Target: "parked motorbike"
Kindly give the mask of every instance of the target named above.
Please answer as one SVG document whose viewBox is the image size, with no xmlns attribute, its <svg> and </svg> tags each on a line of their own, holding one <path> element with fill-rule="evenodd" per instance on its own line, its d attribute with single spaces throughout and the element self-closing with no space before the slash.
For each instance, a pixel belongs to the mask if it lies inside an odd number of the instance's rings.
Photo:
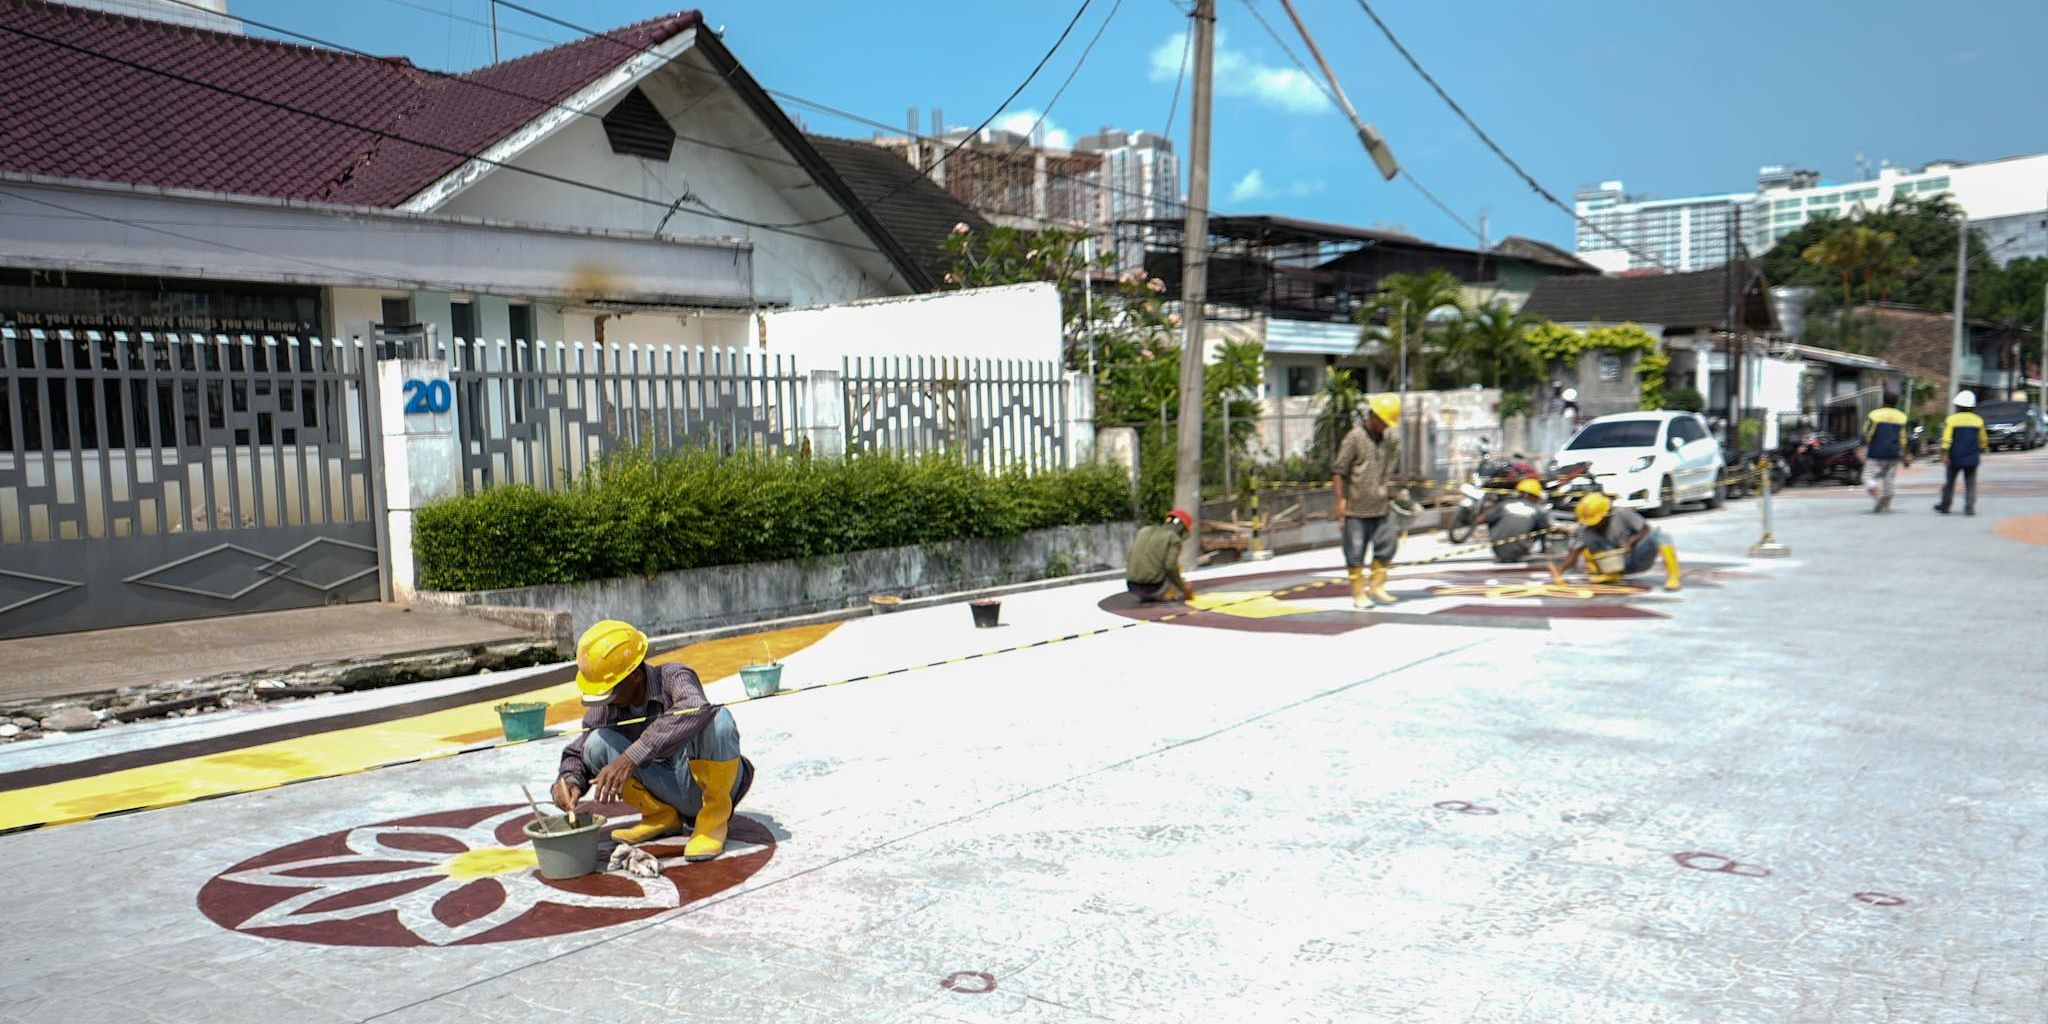
<svg viewBox="0 0 2048 1024">
<path fill-rule="evenodd" d="M 1801 430 L 1781 445 L 1778 454 L 1785 466 L 1787 485 L 1808 481 L 1819 483 L 1832 480 L 1853 486 L 1860 481 L 1863 469 L 1860 442 L 1853 440 L 1842 441 L 1823 431 Z"/>
</svg>

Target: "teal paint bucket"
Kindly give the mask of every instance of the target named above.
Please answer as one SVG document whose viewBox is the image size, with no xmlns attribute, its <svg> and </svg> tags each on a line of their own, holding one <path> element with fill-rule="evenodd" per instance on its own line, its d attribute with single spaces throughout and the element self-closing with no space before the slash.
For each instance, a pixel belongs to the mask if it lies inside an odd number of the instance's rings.
<svg viewBox="0 0 2048 1024">
<path fill-rule="evenodd" d="M 546 727 L 545 719 L 548 706 L 545 702 L 519 702 L 498 704 L 495 708 L 499 715 L 505 738 L 509 741 L 532 740 L 540 738 L 544 735 Z"/>
<path fill-rule="evenodd" d="M 596 872 L 599 848 L 606 817 L 595 813 L 577 813 L 573 815 L 555 815 L 539 821 L 528 821 L 522 829 L 534 846 L 539 870 L 544 878 L 558 880 L 580 877 Z"/>
<path fill-rule="evenodd" d="M 742 666 L 739 671 L 744 690 L 748 697 L 755 698 L 770 696 L 780 691 L 780 679 L 783 667 L 781 663 Z"/>
</svg>

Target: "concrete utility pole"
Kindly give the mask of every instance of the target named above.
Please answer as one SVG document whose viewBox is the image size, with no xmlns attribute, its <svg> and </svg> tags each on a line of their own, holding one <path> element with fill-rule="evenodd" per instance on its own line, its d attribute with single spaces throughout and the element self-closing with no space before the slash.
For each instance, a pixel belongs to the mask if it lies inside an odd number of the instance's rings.
<svg viewBox="0 0 2048 1024">
<path fill-rule="evenodd" d="M 2044 305 L 2041 340 L 2042 344 L 2042 353 L 2036 370 L 2042 384 L 2037 388 L 2037 400 L 2044 428 L 2048 430 L 2048 283 L 2044 283 L 2043 295 Z"/>
<path fill-rule="evenodd" d="M 1207 205 L 1209 201 L 1210 149 L 1215 0 L 1198 0 L 1190 16 L 1194 70 L 1191 112 L 1189 190 L 1183 242 L 1183 295 L 1181 312 L 1184 334 L 1180 369 L 1174 498 L 1176 506 L 1186 510 L 1193 519 L 1191 533 L 1195 543 L 1183 546 L 1182 565 L 1192 567 L 1199 559 L 1202 531 L 1201 502 L 1201 470 L 1204 382 L 1204 332 L 1207 266 Z"/>
<path fill-rule="evenodd" d="M 1958 228 L 1959 241 L 1958 246 L 1956 290 L 1953 315 L 1953 335 L 1950 365 L 1949 394 L 1943 398 L 1939 407 L 1944 412 L 1952 405 L 1955 394 L 1962 389 L 1963 360 L 1966 341 L 1967 249 L 1969 231 L 1968 218 L 1959 219 Z"/>
</svg>

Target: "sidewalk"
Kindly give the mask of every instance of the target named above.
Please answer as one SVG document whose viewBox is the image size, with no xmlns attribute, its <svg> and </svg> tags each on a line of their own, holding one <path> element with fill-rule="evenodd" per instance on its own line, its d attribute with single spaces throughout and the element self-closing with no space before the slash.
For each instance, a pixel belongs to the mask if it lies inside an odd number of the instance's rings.
<svg viewBox="0 0 2048 1024">
<path fill-rule="evenodd" d="M 282 675 L 310 667 L 385 662 L 425 655 L 472 653 L 501 644 L 526 644 L 536 639 L 519 628 L 462 615 L 412 610 L 393 604 L 350 604 L 0 641 L 0 708 L 13 709 L 50 704 L 54 698 L 104 699 L 116 694 L 224 677 Z"/>
</svg>

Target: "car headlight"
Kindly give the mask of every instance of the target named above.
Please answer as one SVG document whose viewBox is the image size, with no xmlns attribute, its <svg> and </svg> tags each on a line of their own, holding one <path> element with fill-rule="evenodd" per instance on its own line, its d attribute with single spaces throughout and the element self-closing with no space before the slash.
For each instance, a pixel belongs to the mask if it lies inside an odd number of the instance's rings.
<svg viewBox="0 0 2048 1024">
<path fill-rule="evenodd" d="M 1633 473 L 1643 471 L 1648 469 L 1654 464 L 1654 456 L 1646 456 L 1639 457 L 1629 466 L 1629 472 Z"/>
</svg>

